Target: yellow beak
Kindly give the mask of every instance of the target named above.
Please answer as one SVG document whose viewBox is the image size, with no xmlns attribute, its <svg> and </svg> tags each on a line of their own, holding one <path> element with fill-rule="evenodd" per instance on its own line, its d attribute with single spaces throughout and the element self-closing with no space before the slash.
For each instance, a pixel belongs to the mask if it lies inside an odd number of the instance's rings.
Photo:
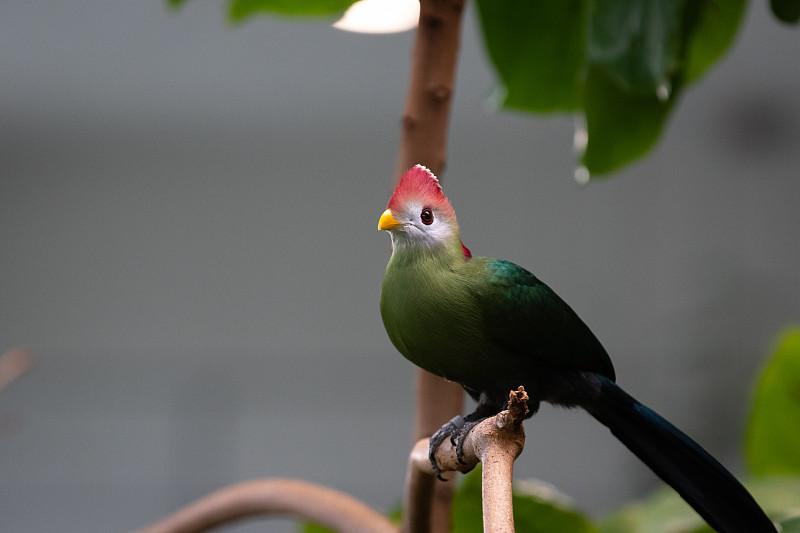
<svg viewBox="0 0 800 533">
<path fill-rule="evenodd" d="M 388 208 L 381 216 L 379 220 L 378 229 L 381 230 L 390 230 L 398 228 L 404 225 L 397 221 L 393 216 L 392 212 Z"/>
</svg>

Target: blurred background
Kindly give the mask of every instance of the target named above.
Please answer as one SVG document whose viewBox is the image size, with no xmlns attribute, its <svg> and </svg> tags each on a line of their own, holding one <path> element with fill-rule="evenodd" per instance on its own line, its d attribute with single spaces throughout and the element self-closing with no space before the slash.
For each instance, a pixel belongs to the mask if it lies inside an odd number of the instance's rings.
<svg viewBox="0 0 800 533">
<path fill-rule="evenodd" d="M 25 344 L 37 353 L 33 370 L 0 392 L 0 531 L 125 531 L 143 526 L 225 484 L 266 476 L 300 477 L 346 491 L 382 510 L 399 502 L 413 421 L 413 367 L 394 350 L 383 331 L 377 303 L 390 240 L 375 227 L 390 195 L 410 60 L 412 33 L 380 36 L 345 33 L 320 22 L 261 17 L 235 29 L 225 21 L 221 2 L 196 0 L 174 13 L 161 0 L 42 2 L 4 0 L 0 24 L 0 352 Z M 609 349 L 621 385 L 697 439 L 736 473 L 743 473 L 742 436 L 752 381 L 780 329 L 800 320 L 800 35 L 770 16 L 766 2 L 753 1 L 730 53 L 681 99 L 655 152 L 617 175 L 580 187 L 573 181 L 572 119 L 495 113 L 485 105 L 494 80 L 479 39 L 473 8 L 468 9 L 453 111 L 445 189 L 458 213 L 464 241 L 475 254 L 508 258 L 534 271 L 570 303 Z M 547 480 L 575 499 L 576 505 L 598 516 L 654 488 L 658 480 L 586 413 L 545 408 L 526 425 L 528 440 L 515 474 Z M 292 531 L 291 522 L 277 520 L 233 526 L 228 531 Z"/>
</svg>

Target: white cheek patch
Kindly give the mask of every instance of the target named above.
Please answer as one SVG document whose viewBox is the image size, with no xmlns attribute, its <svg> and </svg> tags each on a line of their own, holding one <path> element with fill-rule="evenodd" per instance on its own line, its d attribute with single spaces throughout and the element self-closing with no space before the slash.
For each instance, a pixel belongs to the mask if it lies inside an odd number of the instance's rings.
<svg viewBox="0 0 800 533">
<path fill-rule="evenodd" d="M 394 245 L 405 246 L 433 248 L 446 245 L 454 236 L 452 228 L 447 219 L 441 217 L 434 210 L 434 219 L 432 223 L 428 225 L 423 224 L 419 216 L 424 206 L 420 205 L 410 205 L 406 215 L 408 221 L 401 230 L 391 232 Z"/>
<path fill-rule="evenodd" d="M 432 224 L 422 227 L 422 232 L 424 235 L 426 242 L 430 242 L 431 246 L 438 244 L 446 244 L 453 235 L 450 225 L 444 220 L 440 218 L 436 218 Z"/>
</svg>

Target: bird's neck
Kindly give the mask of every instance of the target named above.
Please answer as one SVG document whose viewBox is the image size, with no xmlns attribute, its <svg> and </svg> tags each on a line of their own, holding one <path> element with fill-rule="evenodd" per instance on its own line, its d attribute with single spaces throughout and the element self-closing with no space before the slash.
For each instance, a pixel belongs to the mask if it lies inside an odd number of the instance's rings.
<svg viewBox="0 0 800 533">
<path fill-rule="evenodd" d="M 465 259 L 460 239 L 456 237 L 455 242 L 433 246 L 415 246 L 408 243 L 393 242 L 393 249 L 388 268 L 416 268 L 437 267 L 456 268 L 464 263 Z"/>
</svg>

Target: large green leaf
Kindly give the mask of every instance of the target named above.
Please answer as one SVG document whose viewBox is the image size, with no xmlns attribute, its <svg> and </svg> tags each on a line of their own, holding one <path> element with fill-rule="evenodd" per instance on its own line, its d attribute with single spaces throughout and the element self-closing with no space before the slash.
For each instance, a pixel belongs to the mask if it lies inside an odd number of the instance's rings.
<svg viewBox="0 0 800 533">
<path fill-rule="evenodd" d="M 515 530 L 530 533 L 597 533 L 596 529 L 585 516 L 573 508 L 567 499 L 548 485 L 534 480 L 515 483 L 512 499 L 514 510 Z M 480 466 L 465 477 L 454 498 L 452 533 L 483 533 L 481 489 L 481 470 Z"/>
<path fill-rule="evenodd" d="M 780 20 L 787 23 L 794 24 L 798 23 L 800 20 L 800 0 L 770 0 L 771 9 L 774 15 Z"/>
<path fill-rule="evenodd" d="M 657 141 L 663 124 L 672 106 L 675 96 L 666 100 L 659 99 L 655 92 L 637 94 L 624 91 L 609 74 L 597 67 L 591 67 L 586 82 L 584 96 L 584 109 L 588 140 L 582 159 L 583 165 L 593 174 L 607 173 L 646 153 Z"/>
<path fill-rule="evenodd" d="M 692 30 L 686 45 L 685 71 L 683 75 L 684 83 L 692 82 L 702 75 L 711 65 L 721 57 L 731 44 L 738 30 L 747 2 L 746 0 L 698 0 L 688 5 L 691 11 Z"/>
<path fill-rule="evenodd" d="M 503 84 L 504 99 L 501 103 L 504 107 L 537 112 L 568 111 L 576 109 L 579 105 L 585 59 L 584 27 L 585 0 L 538 1 L 526 0 L 476 0 L 487 51 Z"/>
<path fill-rule="evenodd" d="M 703 519 L 683 500 L 670 487 L 664 487 L 645 500 L 627 505 L 601 522 L 599 528 L 600 533 L 664 533 L 677 532 L 694 533 L 702 530 L 705 526 Z"/>
<path fill-rule="evenodd" d="M 800 516 L 797 516 L 784 520 L 780 522 L 781 528 L 781 533 L 800 533 Z"/>
<path fill-rule="evenodd" d="M 673 78 L 681 69 L 686 31 L 684 24 L 687 0 L 597 0 L 589 2 L 587 50 L 589 63 L 603 68 L 625 93 L 652 96 L 659 87 L 671 87 Z"/>
<path fill-rule="evenodd" d="M 747 457 L 751 471 L 757 475 L 780 474 L 789 474 L 800 475 L 800 327 L 788 331 L 783 335 L 769 361 L 763 371 L 756 388 L 752 410 L 746 434 L 746 445 Z"/>
<path fill-rule="evenodd" d="M 677 95 L 686 83 L 699 77 L 729 46 L 738 28 L 746 0 L 476 0 L 487 50 L 504 89 L 503 107 L 538 112 L 573 111 L 583 115 L 589 136 L 581 161 L 592 176 L 610 172 L 643 155 L 655 145 Z"/>
</svg>

